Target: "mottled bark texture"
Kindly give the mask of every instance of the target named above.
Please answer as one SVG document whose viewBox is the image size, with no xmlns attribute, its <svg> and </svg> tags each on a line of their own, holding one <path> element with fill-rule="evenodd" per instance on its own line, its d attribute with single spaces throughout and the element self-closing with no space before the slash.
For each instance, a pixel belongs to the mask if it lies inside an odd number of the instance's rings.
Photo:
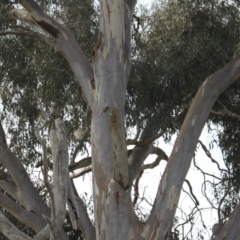
<svg viewBox="0 0 240 240">
<path fill-rule="evenodd" d="M 65 205 L 70 206 L 70 217 L 74 228 L 80 228 L 86 239 L 111 240 L 134 239 L 165 240 L 171 228 L 182 186 L 191 162 L 192 157 L 200 134 L 213 105 L 219 94 L 240 76 L 240 61 L 237 57 L 223 68 L 206 79 L 198 91 L 179 133 L 163 176 L 159 185 L 157 194 L 152 211 L 146 223 L 139 222 L 133 210 L 130 194 L 133 182 L 141 170 L 143 162 L 150 153 L 154 152 L 152 141 L 163 133 L 155 126 L 150 123 L 140 137 L 140 142 L 127 157 L 126 139 L 124 125 L 124 111 L 126 90 L 131 66 L 130 56 L 131 52 L 131 21 L 136 0 L 100 0 L 100 22 L 98 38 L 92 52 L 92 64 L 90 64 L 74 37 L 66 28 L 44 13 L 40 7 L 32 0 L 18 0 L 25 9 L 25 16 L 34 24 L 50 35 L 54 41 L 55 50 L 65 57 L 73 71 L 80 85 L 92 112 L 91 131 L 92 157 L 93 191 L 95 219 L 95 229 L 91 223 L 81 199 L 75 196 L 73 186 L 69 178 L 68 167 L 68 152 L 66 130 L 62 121 L 57 119 L 56 128 L 51 134 L 51 145 L 53 156 L 53 179 L 52 206 L 51 212 L 37 193 L 20 162 L 8 149 L 4 141 L 0 141 L 0 150 L 1 162 L 8 170 L 9 175 L 1 172 L 0 186 L 25 207 L 22 211 L 4 196 L 0 196 L 1 200 L 0 205 L 10 211 L 16 217 L 38 232 L 36 239 L 45 239 L 49 237 L 57 239 L 67 239 L 64 235 L 59 236 L 65 215 Z M 216 239 L 237 240 L 239 205 Z M 28 239 L 1 215 L 0 220 L 0 230 L 11 239 Z M 34 223 L 30 224 L 26 217 L 30 214 L 29 219 L 37 219 Z M 162 154 L 162 159 L 167 159 L 166 155 Z"/>
</svg>

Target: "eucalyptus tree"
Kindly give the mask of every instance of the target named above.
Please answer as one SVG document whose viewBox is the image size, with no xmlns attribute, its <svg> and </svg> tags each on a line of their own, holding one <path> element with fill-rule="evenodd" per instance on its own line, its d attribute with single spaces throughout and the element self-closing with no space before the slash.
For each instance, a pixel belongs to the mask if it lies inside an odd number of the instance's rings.
<svg viewBox="0 0 240 240">
<path fill-rule="evenodd" d="M 128 92 L 131 96 L 134 108 L 127 104 L 127 110 L 133 112 L 142 111 L 140 115 L 145 122 L 152 121 L 147 116 L 151 110 L 159 121 L 158 123 L 164 130 L 163 138 L 167 141 L 171 137 L 172 133 L 176 133 L 180 127 L 198 88 L 204 80 L 213 72 L 218 70 L 233 58 L 234 52 L 239 41 L 239 10 L 237 6 L 225 1 L 171 1 L 169 5 L 161 6 L 158 2 L 154 7 L 150 16 L 142 9 L 141 25 L 136 24 L 135 31 L 139 26 L 142 30 L 134 34 L 135 39 L 139 44 L 132 49 L 139 57 L 133 60 L 133 69 Z M 223 152 L 226 170 L 220 169 L 222 177 L 220 181 L 211 175 L 212 180 L 204 182 L 203 189 L 207 188 L 209 192 L 213 186 L 213 197 L 207 198 L 211 205 L 216 202 L 215 206 L 218 211 L 218 217 L 220 222 L 227 219 L 235 207 L 239 197 L 238 164 L 238 154 L 239 142 L 238 138 L 239 104 L 239 80 L 220 95 L 207 121 L 208 130 L 217 129 L 217 138 L 213 138 L 212 142 L 217 144 Z M 207 156 L 220 168 L 203 143 L 199 141 L 199 146 L 205 151 Z M 199 207 L 199 201 L 194 199 L 195 210 Z M 206 221 L 203 225 L 203 230 L 206 229 Z M 182 224 L 178 224 L 179 229 Z M 146 92 L 150 92 L 149 96 Z"/>
<path fill-rule="evenodd" d="M 1 193 L 0 206 L 37 233 L 34 239 L 68 239 L 62 227 L 65 221 L 71 222 L 72 229 L 81 229 L 85 239 L 166 239 L 171 230 L 183 182 L 189 169 L 199 136 L 217 98 L 228 86 L 237 80 L 240 74 L 238 55 L 232 60 L 230 54 L 234 45 L 234 34 L 230 36 L 228 45 L 217 35 L 218 41 L 206 42 L 218 33 L 229 33 L 228 24 L 238 23 L 236 19 L 230 19 L 231 14 L 216 18 L 220 13 L 229 8 L 237 12 L 235 7 L 206 4 L 198 5 L 199 1 L 186 1 L 186 5 L 179 1 L 171 1 L 164 6 L 165 12 L 159 8 L 151 22 L 153 29 L 146 26 L 147 36 L 138 36 L 145 33 L 136 29 L 141 23 L 141 18 L 133 16 L 136 0 L 101 0 L 99 4 L 98 36 L 91 52 L 89 50 L 96 32 L 95 3 L 90 1 L 77 2 L 71 1 L 40 1 L 24 0 L 17 3 L 9 1 L 3 2 L 1 6 L 1 47 L 1 65 L 2 83 L 1 97 L 6 117 L 10 113 L 17 117 L 4 119 L 10 138 L 7 145 L 3 134 L 1 137 L 0 150 L 2 167 L 0 186 L 8 195 Z M 169 160 L 161 180 L 151 213 L 143 223 L 134 212 L 131 196 L 132 187 L 146 167 L 143 163 L 149 154 L 158 154 L 155 166 L 162 159 Z M 83 201 L 78 194 L 70 177 L 76 175 L 75 170 L 83 167 L 87 167 L 82 173 L 92 171 L 94 210 L 94 225 L 92 224 Z M 33 185 L 28 173 L 24 167 L 37 162 L 43 169 L 45 193 L 42 197 L 36 189 L 42 186 Z M 239 206 L 237 206 L 216 239 L 236 239 Z M 10 239 L 32 239 L 20 231 L 1 213 L 0 231 Z M 153 145 L 154 141 L 164 135 L 180 131 L 171 154 L 168 158 L 163 150 Z M 80 150 L 85 148 L 87 143 L 91 143 L 91 156 L 76 162 L 76 157 Z M 221 56 L 209 60 L 209 56 L 199 54 L 207 46 Z M 136 136 L 132 139 L 126 139 L 127 130 L 136 125 Z M 203 25 L 208 31 L 198 31 L 199 36 L 205 32 L 202 42 L 194 35 Z M 135 29 L 134 42 L 131 37 L 132 19 L 135 19 Z M 134 64 L 130 82 L 131 59 Z M 132 151 L 126 151 L 129 144 L 134 145 Z M 183 11 L 190 6 L 196 7 L 191 11 Z M 159 18 L 161 25 L 152 24 Z M 193 81 L 197 69 L 197 83 Z M 199 53 L 195 55 L 196 42 Z M 235 24 L 230 30 L 239 28 Z M 131 43 L 135 44 L 131 53 Z M 206 24 L 199 23 L 203 19 Z M 158 44 L 164 48 L 158 49 Z M 178 76 L 180 81 L 174 81 Z"/>
</svg>

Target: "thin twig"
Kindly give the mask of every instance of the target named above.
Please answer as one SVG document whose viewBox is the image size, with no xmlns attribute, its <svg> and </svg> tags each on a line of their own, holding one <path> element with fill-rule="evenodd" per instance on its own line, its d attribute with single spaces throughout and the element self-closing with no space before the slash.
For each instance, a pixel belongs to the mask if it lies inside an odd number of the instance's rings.
<svg viewBox="0 0 240 240">
<path fill-rule="evenodd" d="M 190 183 L 187 179 L 183 180 L 186 182 L 189 188 L 191 194 L 195 201 L 196 206 L 198 206 L 200 204 L 198 200 L 194 194 L 192 188 L 191 184 Z"/>
<path fill-rule="evenodd" d="M 210 152 L 204 144 L 199 140 L 198 139 L 198 144 L 199 142 L 202 148 L 206 154 L 211 160 L 212 162 L 216 164 L 219 170 L 223 172 L 227 172 L 227 170 L 220 168 L 220 166 L 218 162 L 214 159 L 213 158 Z"/>
<path fill-rule="evenodd" d="M 240 121 L 240 115 L 237 114 L 232 112 L 225 107 L 220 101 L 216 101 L 223 107 L 223 110 L 220 112 L 216 112 L 218 111 L 211 110 L 211 114 L 212 113 L 216 115 L 222 116 L 226 116 L 226 115 L 231 117 L 236 118 Z"/>
</svg>

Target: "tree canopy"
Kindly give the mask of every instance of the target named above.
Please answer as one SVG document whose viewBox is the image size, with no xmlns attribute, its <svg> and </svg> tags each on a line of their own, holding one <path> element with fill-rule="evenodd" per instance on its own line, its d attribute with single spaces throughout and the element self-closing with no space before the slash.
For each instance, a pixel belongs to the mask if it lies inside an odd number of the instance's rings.
<svg viewBox="0 0 240 240">
<path fill-rule="evenodd" d="M 237 219 L 240 182 L 238 176 L 240 172 L 239 157 L 240 137 L 239 80 L 239 52 L 235 51 L 239 42 L 240 15 L 237 3 L 225 1 L 186 0 L 156 1 L 150 9 L 139 5 L 134 9 L 135 1 L 99 1 L 99 5 L 94 1 L 7 1 L 0 1 L 0 28 L 1 122 L 6 134 L 7 144 L 1 133 L 0 207 L 11 223 L 1 214 L 0 231 L 8 238 L 30 239 L 34 236 L 38 239 L 112 239 L 117 236 L 125 239 L 123 233 L 129 232 L 128 239 L 175 239 L 186 238 L 203 239 L 204 235 L 199 230 L 197 238 L 194 231 L 195 213 L 189 215 L 189 222 L 183 224 L 175 214 L 182 186 L 197 145 L 201 146 L 211 161 L 218 166 L 221 177 L 211 176 L 213 180 L 204 182 L 203 186 L 211 187 L 214 199 L 207 199 L 216 202 L 211 206 L 218 211 L 219 225 L 225 224 L 222 231 L 213 231 L 212 238 L 221 239 L 234 229 L 227 239 L 232 239 L 239 234 L 233 222 Z M 142 216 L 137 207 L 139 199 L 139 182 L 145 170 L 155 168 L 163 159 L 168 162 L 160 183 L 152 212 Z M 94 220 L 87 216 L 88 200 L 78 194 L 73 179 L 83 176 L 92 171 L 93 183 L 92 197 L 94 204 Z M 219 146 L 223 154 L 225 168 L 220 167 L 210 154 L 211 146 L 206 146 L 197 139 L 205 123 L 210 133 L 217 125 L 216 138 L 211 141 Z M 178 135 L 172 154 L 168 156 L 156 143 L 161 137 L 167 144 L 174 134 Z M 201 212 L 198 201 L 191 190 L 191 184 L 187 180 L 194 202 L 193 210 Z M 150 164 L 143 163 L 151 153 L 157 155 L 156 160 Z M 188 224 L 191 229 L 190 233 L 184 233 L 179 226 Z M 10 234 L 6 230 L 6 226 L 12 229 L 14 223 L 22 232 L 14 230 Z M 203 220 L 202 228 L 207 231 L 206 227 Z M 205 177 L 209 174 L 202 172 Z"/>
</svg>

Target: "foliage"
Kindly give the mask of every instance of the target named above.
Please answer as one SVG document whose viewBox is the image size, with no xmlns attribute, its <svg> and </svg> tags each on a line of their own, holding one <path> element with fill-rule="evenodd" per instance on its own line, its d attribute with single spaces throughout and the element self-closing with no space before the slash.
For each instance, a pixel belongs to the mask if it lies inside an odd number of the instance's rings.
<svg viewBox="0 0 240 240">
<path fill-rule="evenodd" d="M 172 135 L 178 132 L 190 105 L 201 83 L 210 75 L 231 61 L 235 48 L 239 41 L 240 14 L 236 5 L 227 1 L 180 0 L 165 2 L 159 1 L 154 4 L 150 12 L 143 7 L 139 7 L 133 20 L 134 24 L 133 30 L 132 69 L 127 94 L 125 123 L 127 128 L 126 133 L 130 138 L 129 131 L 139 123 L 140 130 L 144 131 L 149 128 L 151 133 L 163 132 L 165 141 L 169 141 Z M 16 20 L 9 18 L 9 11 L 16 4 L 11 1 L 0 2 L 0 32 L 16 32 L 0 38 L 0 65 L 1 85 L 0 94 L 3 108 L 1 118 L 7 128 L 9 139 L 9 148 L 23 161 L 25 166 L 31 169 L 42 160 L 42 156 L 39 152 L 40 145 L 35 136 L 34 127 L 41 123 L 41 109 L 44 111 L 49 120 L 46 128 L 43 132 L 47 140 L 55 119 L 59 117 L 66 119 L 69 136 L 69 142 L 72 158 L 76 152 L 86 153 L 86 147 L 89 142 L 88 137 L 82 145 L 74 136 L 74 132 L 86 130 L 85 114 L 87 107 L 79 85 L 74 76 L 66 60 L 35 35 L 31 35 L 30 32 L 40 33 L 38 29 L 28 25 L 20 26 Z M 225 109 L 229 111 L 225 114 L 211 114 L 207 123 L 221 126 L 219 133 L 219 144 L 224 154 L 226 164 L 230 171 L 222 178 L 231 181 L 230 185 L 234 187 L 232 194 L 223 207 L 225 214 L 224 218 L 228 217 L 235 205 L 233 204 L 239 191 L 239 181 L 237 177 L 240 171 L 239 158 L 239 124 L 230 113 L 239 114 L 239 83 L 237 82 L 221 95 L 213 110 L 218 113 Z M 93 1 L 39 1 L 38 3 L 56 19 L 67 27 L 74 34 L 90 61 L 91 50 L 97 37 L 97 7 Z M 226 191 L 226 187 L 216 188 L 216 199 L 220 202 L 222 193 Z M 40 188 L 44 185 L 33 177 L 36 185 Z M 180 233 L 176 231 L 171 239 L 177 239 Z M 48 156 L 51 161 L 51 150 L 48 149 Z M 69 234 L 75 235 L 70 229 Z M 20 35 L 21 30 L 26 34 Z M 66 228 L 70 226 L 68 221 Z"/>
<path fill-rule="evenodd" d="M 164 129 L 165 140 L 169 141 L 172 134 L 178 132 L 192 100 L 201 83 L 210 75 L 222 67 L 232 59 L 240 38 L 239 31 L 240 18 L 238 5 L 224 1 L 180 1 L 159 2 L 154 4 L 150 12 L 142 6 L 138 8 L 135 19 L 132 75 L 128 90 L 127 110 L 142 120 L 142 128 L 151 117 L 157 117 L 159 129 Z M 217 184 L 211 185 L 218 193 L 214 196 L 222 210 L 220 217 L 226 219 L 235 207 L 239 194 L 239 150 L 240 145 L 239 136 L 239 81 L 237 81 L 219 97 L 208 119 L 209 133 L 214 125 L 219 127 L 217 138 L 213 139 L 212 143 L 217 142 L 224 155 L 224 161 L 228 168 L 228 173 L 222 172 L 222 187 Z M 227 200 L 221 197 L 232 188 L 231 195 Z M 129 125 L 136 123 L 129 120 Z"/>
<path fill-rule="evenodd" d="M 154 5 L 150 16 L 146 15 L 146 10 L 142 10 L 143 14 L 140 18 L 140 30 L 134 34 L 135 43 L 132 75 L 128 90 L 129 97 L 128 108 L 134 111 L 144 119 L 156 112 L 162 129 L 170 128 L 175 132 L 179 127 L 182 122 L 189 105 L 189 101 L 193 98 L 199 86 L 211 73 L 216 71 L 231 60 L 236 46 L 239 40 L 239 12 L 236 7 L 225 2 L 211 1 L 172 1 L 168 4 L 160 4 L 159 2 Z M 225 94 L 230 95 L 233 90 L 229 89 Z M 237 93 L 237 86 L 235 90 Z"/>
<path fill-rule="evenodd" d="M 27 24 L 21 25 L 15 20 L 10 17 L 9 12 L 12 8 L 16 6 L 14 2 L 10 1 L 0 2 L 0 32 L 8 32 L 11 34 L 0 37 L 0 67 L 1 89 L 0 89 L 2 108 L 1 115 L 1 120 L 7 128 L 7 134 L 9 142 L 9 147 L 22 161 L 32 174 L 36 164 L 42 162 L 42 154 L 39 150 L 40 146 L 35 136 L 34 127 L 42 123 L 41 114 L 41 109 L 44 109 L 45 114 L 49 121 L 46 129 L 44 132 L 46 139 L 49 139 L 49 133 L 54 123 L 54 120 L 59 117 L 66 119 L 69 136 L 69 143 L 72 147 L 72 155 L 79 142 L 73 136 L 74 131 L 85 128 L 84 122 L 78 120 L 84 118 L 86 106 L 82 97 L 81 89 L 74 76 L 66 60 L 45 43 L 41 38 L 37 37 L 38 29 Z M 81 45 L 85 52 L 89 55 L 96 39 L 97 27 L 97 22 L 96 13 L 93 1 L 76 2 L 60 1 L 39 1 L 38 3 L 45 9 L 52 9 L 51 14 L 57 19 L 65 24 L 75 35 L 77 40 Z M 31 176 L 37 188 L 41 189 L 43 197 L 46 198 L 45 194 L 44 183 L 34 173 Z M 71 230 L 70 234 L 72 239 L 78 239 L 79 234 Z M 67 231 L 72 228 L 67 221 L 66 226 Z M 31 32 L 37 33 L 32 37 Z M 21 30 L 25 33 L 21 36 Z"/>
<path fill-rule="evenodd" d="M 40 107 L 43 108 L 46 114 L 51 120 L 48 130 L 48 133 L 52 124 L 52 120 L 58 117 L 64 117 L 68 122 L 69 133 L 73 133 L 76 129 L 83 128 L 84 123 L 78 120 L 83 118 L 86 107 L 82 98 L 81 89 L 67 63 L 65 59 L 54 51 L 44 42 L 26 34 L 26 36 L 16 35 L 5 36 L 1 38 L 0 63 L 1 61 L 1 94 L 3 107 L 2 118 L 4 118 L 8 127 L 8 131 L 11 135 L 11 141 L 10 145 L 13 151 L 24 160 L 27 165 L 33 163 L 32 159 L 38 160 L 39 156 L 36 152 L 36 148 L 38 144 L 35 137 L 33 128 L 36 123 L 40 114 Z M 74 33 L 79 43 L 84 43 L 82 46 L 84 50 L 90 54 L 90 50 L 94 43 L 96 35 L 96 25 L 97 23 L 93 3 L 89 1 L 83 4 L 69 3 L 62 1 L 43 1 L 39 3 L 47 9 L 53 4 L 57 4 L 52 14 L 58 19 L 64 22 Z M 7 7 L 3 5 L 1 17 L 5 20 L 1 22 L 1 31 L 12 29 L 18 33 L 19 26 L 14 21 L 10 21 L 6 9 Z M 23 145 L 27 148 L 24 157 L 22 154 L 22 149 Z M 23 30 L 29 30 L 29 26 L 25 26 Z M 69 138 L 73 138 L 73 134 Z"/>
</svg>

